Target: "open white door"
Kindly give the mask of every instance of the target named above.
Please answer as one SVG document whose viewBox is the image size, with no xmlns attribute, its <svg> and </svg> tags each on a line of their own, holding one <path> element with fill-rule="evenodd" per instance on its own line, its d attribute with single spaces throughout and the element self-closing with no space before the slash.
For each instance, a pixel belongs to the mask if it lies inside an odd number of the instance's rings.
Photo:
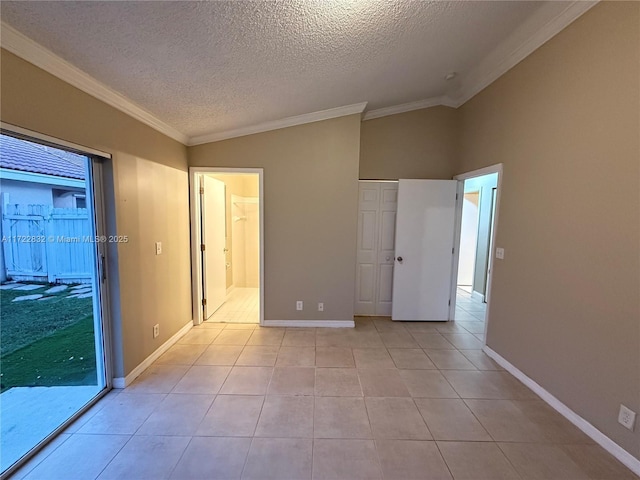
<svg viewBox="0 0 640 480">
<path fill-rule="evenodd" d="M 399 180 L 399 186 L 396 225 L 396 260 L 393 279 L 392 319 L 403 321 L 449 321 L 449 308 L 452 272 L 456 197 L 456 180 Z"/>
<path fill-rule="evenodd" d="M 226 297 L 226 272 L 225 249 L 226 226 L 225 205 L 225 183 L 204 174 L 201 178 L 201 209 L 202 221 L 201 225 L 202 239 L 203 290 L 204 294 L 203 303 L 205 319 L 209 318 L 224 302 Z"/>
</svg>

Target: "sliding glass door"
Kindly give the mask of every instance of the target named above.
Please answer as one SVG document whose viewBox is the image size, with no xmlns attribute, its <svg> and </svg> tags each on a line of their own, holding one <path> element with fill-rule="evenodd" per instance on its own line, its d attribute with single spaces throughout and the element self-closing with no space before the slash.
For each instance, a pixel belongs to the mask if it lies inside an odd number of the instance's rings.
<svg viewBox="0 0 640 480">
<path fill-rule="evenodd" d="M 109 388 L 105 320 L 105 259 L 107 238 L 104 231 L 102 196 L 101 161 L 98 157 L 2 131 L 0 138 L 0 236 L 2 240 L 0 251 L 0 471 L 7 473 Z"/>
</svg>

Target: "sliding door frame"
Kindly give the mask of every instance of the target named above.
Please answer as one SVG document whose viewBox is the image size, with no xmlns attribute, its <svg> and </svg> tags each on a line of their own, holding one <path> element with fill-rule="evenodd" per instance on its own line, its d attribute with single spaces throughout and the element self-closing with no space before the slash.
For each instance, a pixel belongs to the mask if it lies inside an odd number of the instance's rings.
<svg viewBox="0 0 640 480">
<path fill-rule="evenodd" d="M 94 321 L 94 339 L 99 328 L 102 342 L 96 338 L 96 372 L 104 378 L 96 378 L 101 389 L 91 400 L 43 439 L 13 465 L 0 474 L 0 480 L 7 479 L 41 450 L 59 434 L 66 429 L 109 392 L 112 388 L 113 367 L 111 321 L 108 285 L 106 273 L 107 257 L 107 243 L 95 242 L 96 250 L 94 270 L 98 275 L 95 282 L 96 294 L 93 300 L 94 312 L 100 315 L 99 326 Z M 112 159 L 111 154 L 63 140 L 0 121 L 0 133 L 12 137 L 72 152 L 87 157 L 88 167 L 88 177 L 86 181 L 87 203 L 92 202 L 92 226 L 96 235 L 106 235 L 106 227 L 104 193 L 103 163 Z"/>
</svg>

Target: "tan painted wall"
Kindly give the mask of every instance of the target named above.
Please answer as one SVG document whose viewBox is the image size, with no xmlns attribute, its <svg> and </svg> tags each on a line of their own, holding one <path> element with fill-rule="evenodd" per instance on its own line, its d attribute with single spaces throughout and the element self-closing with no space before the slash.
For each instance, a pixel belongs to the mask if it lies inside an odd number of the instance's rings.
<svg viewBox="0 0 640 480">
<path fill-rule="evenodd" d="M 217 142 L 188 148 L 190 166 L 264 168 L 265 250 L 265 320 L 352 320 L 355 277 L 355 257 L 360 121 L 359 114 L 345 117 Z M 305 301 L 305 310 L 299 313 L 295 308 L 296 299 Z M 325 312 L 317 312 L 317 302 L 325 302 Z"/>
<path fill-rule="evenodd" d="M 1 90 L 2 100 L 0 114 L 2 121 L 113 154 L 113 161 L 106 165 L 107 197 L 115 207 L 115 218 L 108 218 L 111 228 L 121 235 L 128 235 L 130 240 L 127 244 L 112 245 L 109 251 L 111 272 L 119 267 L 119 278 L 110 277 L 114 293 L 120 292 L 119 305 L 114 294 L 113 317 L 114 342 L 116 353 L 115 376 L 124 376 L 192 319 L 191 308 L 188 185 L 186 147 L 2 49 L 1 66 Z M 155 241 L 163 241 L 163 254 L 155 256 Z M 160 337 L 152 339 L 152 326 L 160 323 Z"/>
<path fill-rule="evenodd" d="M 505 248 L 505 260 L 495 262 L 487 344 L 637 458 L 640 458 L 640 427 L 633 433 L 616 423 L 620 402 L 640 413 L 640 210 L 639 201 L 640 155 L 639 94 L 640 74 L 640 3 L 607 2 L 599 4 L 461 108 L 463 137 L 459 173 L 502 162 L 504 171 L 496 246 Z"/>
<path fill-rule="evenodd" d="M 453 175 L 458 143 L 457 144 L 458 126 L 456 109 L 440 106 L 375 119 L 362 122 L 360 166 L 359 179 L 375 179 L 392 180 L 402 178 L 451 179 Z"/>
</svg>

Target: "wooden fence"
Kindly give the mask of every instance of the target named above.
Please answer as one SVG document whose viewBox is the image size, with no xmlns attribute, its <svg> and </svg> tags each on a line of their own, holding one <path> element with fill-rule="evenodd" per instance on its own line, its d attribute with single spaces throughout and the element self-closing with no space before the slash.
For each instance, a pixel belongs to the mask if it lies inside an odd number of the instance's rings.
<svg viewBox="0 0 640 480">
<path fill-rule="evenodd" d="M 4 205 L 2 215 L 2 244 L 7 279 L 20 280 L 47 281 L 53 283 L 87 283 L 91 280 L 94 267 L 94 253 L 93 234 L 87 209 L 56 208 L 46 205 Z"/>
</svg>

